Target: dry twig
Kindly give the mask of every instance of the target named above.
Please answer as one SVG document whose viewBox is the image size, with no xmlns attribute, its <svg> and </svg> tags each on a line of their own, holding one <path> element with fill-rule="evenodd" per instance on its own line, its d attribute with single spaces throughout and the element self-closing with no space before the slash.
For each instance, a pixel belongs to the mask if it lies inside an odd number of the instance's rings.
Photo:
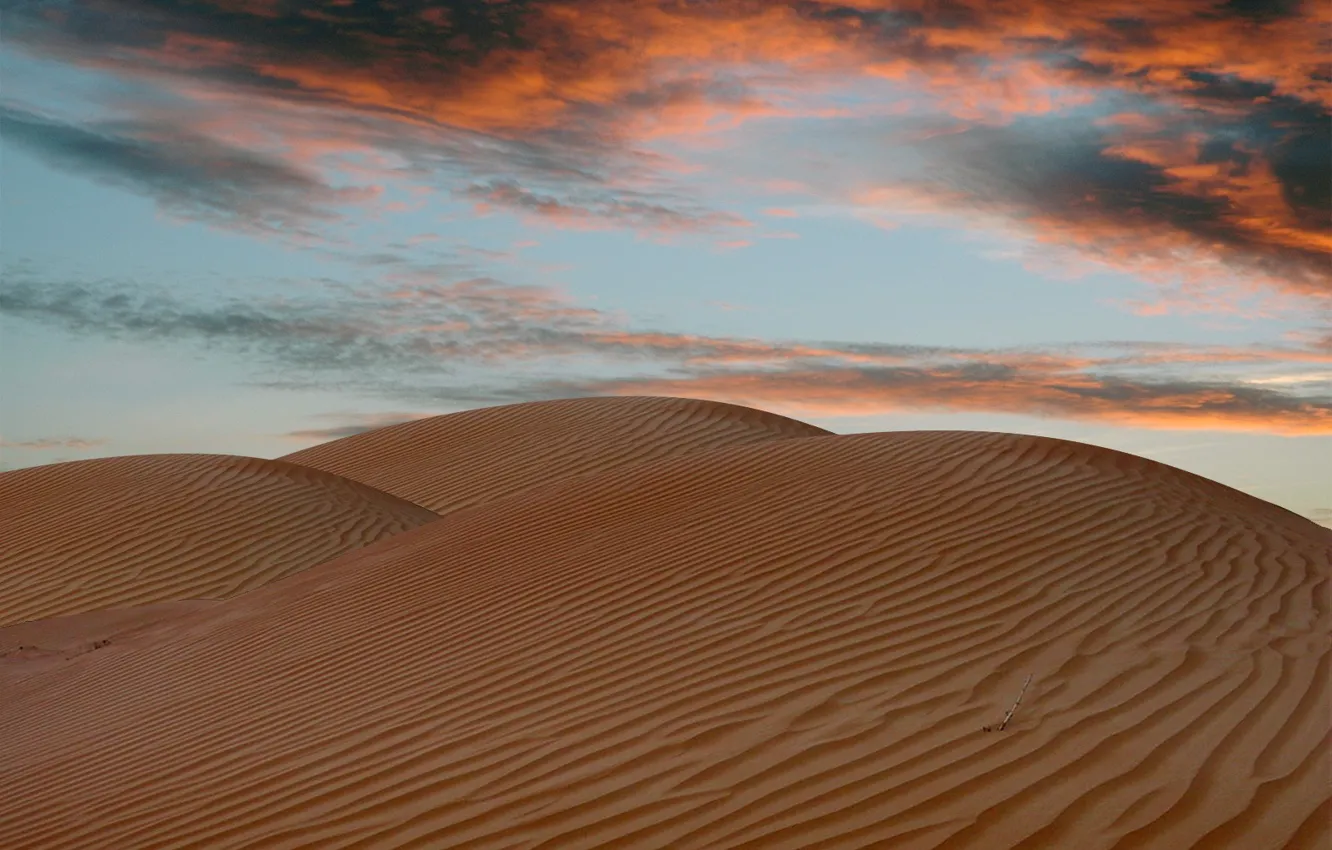
<svg viewBox="0 0 1332 850">
<path fill-rule="evenodd" d="M 1012 707 L 1007 712 L 1002 722 L 997 727 L 983 726 L 984 731 L 1003 731 L 1011 720 L 1017 709 L 1020 704 L 1022 698 L 1030 683 L 1033 675 L 1029 674 L 1026 679 L 1022 688 Z"/>
</svg>

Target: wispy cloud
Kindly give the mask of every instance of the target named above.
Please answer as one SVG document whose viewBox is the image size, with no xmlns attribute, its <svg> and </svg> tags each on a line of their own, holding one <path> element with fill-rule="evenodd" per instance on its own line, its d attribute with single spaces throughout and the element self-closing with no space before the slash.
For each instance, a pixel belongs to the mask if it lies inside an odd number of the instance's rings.
<svg viewBox="0 0 1332 850">
<path fill-rule="evenodd" d="M 478 213 L 488 212 L 492 206 L 516 210 L 546 224 L 569 229 L 602 229 L 613 227 L 640 229 L 651 231 L 689 231 L 721 226 L 749 226 L 748 222 L 738 215 L 702 210 L 686 201 L 672 205 L 650 198 L 634 197 L 635 193 L 623 189 L 604 197 L 592 197 L 585 190 L 565 199 L 524 188 L 513 180 L 496 179 L 484 184 L 475 184 L 467 188 L 466 194 L 475 200 Z"/>
<path fill-rule="evenodd" d="M 1308 518 L 1315 522 L 1328 528 L 1332 528 L 1332 508 L 1317 508 L 1308 513 Z"/>
<path fill-rule="evenodd" d="M 303 429 L 287 432 L 281 436 L 299 441 L 316 443 L 351 436 L 373 430 L 429 417 L 438 414 L 415 412 L 389 411 L 373 413 L 362 413 L 346 412 L 321 414 L 322 419 L 335 420 L 337 424 L 319 428 Z"/>
<path fill-rule="evenodd" d="M 0 284 L 0 309 L 13 316 L 82 333 L 219 346 L 271 365 L 276 383 L 354 386 L 420 405 L 519 401 L 577 395 L 658 394 L 713 398 L 809 416 L 847 416 L 919 410 L 1015 413 L 1165 429 L 1239 430 L 1293 435 L 1332 433 L 1332 399 L 1311 382 L 1262 383 L 1249 379 L 1254 367 L 1292 374 L 1324 370 L 1332 353 L 1309 347 L 1196 347 L 1126 342 L 1000 349 L 746 339 L 636 329 L 611 314 L 579 305 L 555 291 L 483 278 L 363 289 L 330 283 L 305 299 L 231 299 L 212 304 L 186 304 L 164 294 L 109 282 L 91 285 L 9 278 Z M 330 432 L 365 423 L 331 425 Z"/>
<path fill-rule="evenodd" d="M 0 448 L 20 449 L 24 450 L 41 451 L 62 449 L 83 450 L 98 448 L 106 445 L 110 442 L 105 439 L 92 439 L 72 437 L 62 438 L 42 438 L 26 440 L 11 440 L 0 438 Z"/>
<path fill-rule="evenodd" d="M 17 108 L 0 106 L 0 135 L 60 167 L 87 174 L 94 179 L 152 197 L 169 211 L 242 229 L 308 235 L 311 222 L 335 220 L 341 205 L 363 202 L 377 196 L 373 188 L 333 188 L 316 174 L 298 169 L 286 162 L 188 133 L 174 127 L 125 122 L 71 123 Z"/>
</svg>

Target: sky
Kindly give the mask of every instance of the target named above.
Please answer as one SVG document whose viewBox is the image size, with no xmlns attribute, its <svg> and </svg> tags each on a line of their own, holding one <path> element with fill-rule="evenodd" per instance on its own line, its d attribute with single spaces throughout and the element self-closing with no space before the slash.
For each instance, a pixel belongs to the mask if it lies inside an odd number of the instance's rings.
<svg viewBox="0 0 1332 850">
<path fill-rule="evenodd" d="M 1332 3 L 1291 0 L 857 0 L 330 0 L 2 0 L 0 29 L 0 467 L 8 469 L 108 455 L 195 451 L 271 457 L 392 422 L 486 406 L 572 396 L 665 395 L 713 399 L 784 413 L 841 433 L 922 429 L 997 430 L 1059 437 L 1127 451 L 1207 476 L 1332 527 Z"/>
</svg>

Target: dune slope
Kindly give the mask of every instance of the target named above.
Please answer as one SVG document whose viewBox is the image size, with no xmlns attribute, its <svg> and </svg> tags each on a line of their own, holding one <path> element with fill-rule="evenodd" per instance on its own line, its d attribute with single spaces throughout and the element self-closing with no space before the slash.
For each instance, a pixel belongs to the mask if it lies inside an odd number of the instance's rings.
<svg viewBox="0 0 1332 850">
<path fill-rule="evenodd" d="M 438 518 L 427 509 L 353 481 L 285 462 L 219 455 L 143 455 L 61 463 L 0 473 L 0 625 L 103 609 L 195 598 L 224 598 L 332 558 L 344 552 Z"/>
<path fill-rule="evenodd" d="M 0 729 L 0 847 L 636 848 L 1324 848 L 1329 837 L 1329 545 L 1332 534 L 1277 507 L 1158 463 L 1080 444 L 1003 434 L 920 432 L 786 440 L 676 457 L 536 488 L 398 535 L 159 627 L 151 644 L 92 651 L 8 686 Z M 1032 682 L 1006 731 L 985 731 L 1002 720 L 1029 675 Z"/>
<path fill-rule="evenodd" d="M 184 614 L 218 604 L 218 600 L 191 599 L 157 602 L 135 607 L 85 611 L 80 613 L 27 621 L 0 627 L 0 695 L 15 681 L 45 670 L 59 667 L 76 656 L 102 649 L 113 644 L 137 643 L 143 640 L 145 631 L 151 636 L 151 627 Z"/>
<path fill-rule="evenodd" d="M 595 397 L 557 400 L 484 408 L 408 422 L 340 439 L 283 456 L 287 460 L 357 480 L 442 513 L 479 504 L 571 476 L 601 472 L 669 456 L 781 439 L 829 434 L 818 427 L 767 412 L 724 403 L 681 398 L 649 397 Z"/>
</svg>

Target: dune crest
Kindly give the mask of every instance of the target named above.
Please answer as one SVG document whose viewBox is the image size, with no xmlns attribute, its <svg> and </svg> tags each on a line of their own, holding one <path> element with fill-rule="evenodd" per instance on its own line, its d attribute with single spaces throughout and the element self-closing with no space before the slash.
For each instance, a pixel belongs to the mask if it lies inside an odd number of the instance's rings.
<svg viewBox="0 0 1332 850">
<path fill-rule="evenodd" d="M 596 473 L 666 457 L 732 446 L 830 434 L 821 428 L 760 410 L 717 402 L 680 398 L 648 397 L 596 397 L 567 399 L 491 407 L 417 420 L 335 440 L 284 456 L 283 460 L 306 465 L 365 483 L 441 513 L 467 508 L 572 476 Z"/>
<path fill-rule="evenodd" d="M 1076 443 L 1001 433 L 910 432 L 779 440 L 660 459 L 531 488 L 381 541 L 184 617 L 190 636 L 116 653 L 90 652 L 8 686 L 0 732 L 0 773 L 11 790 L 0 815 L 0 844 L 7 847 L 650 848 L 1321 848 L 1328 842 L 1330 708 L 1330 532 L 1265 502 L 1158 463 Z M 984 731 L 1005 716 L 1028 676 L 1032 682 L 1006 730 Z"/>
<path fill-rule="evenodd" d="M 142 455 L 71 462 L 0 472 L 0 626 L 41 618 L 175 600 L 228 597 L 334 557 L 346 551 L 439 518 L 429 510 L 354 481 L 281 461 L 218 455 Z"/>
</svg>

